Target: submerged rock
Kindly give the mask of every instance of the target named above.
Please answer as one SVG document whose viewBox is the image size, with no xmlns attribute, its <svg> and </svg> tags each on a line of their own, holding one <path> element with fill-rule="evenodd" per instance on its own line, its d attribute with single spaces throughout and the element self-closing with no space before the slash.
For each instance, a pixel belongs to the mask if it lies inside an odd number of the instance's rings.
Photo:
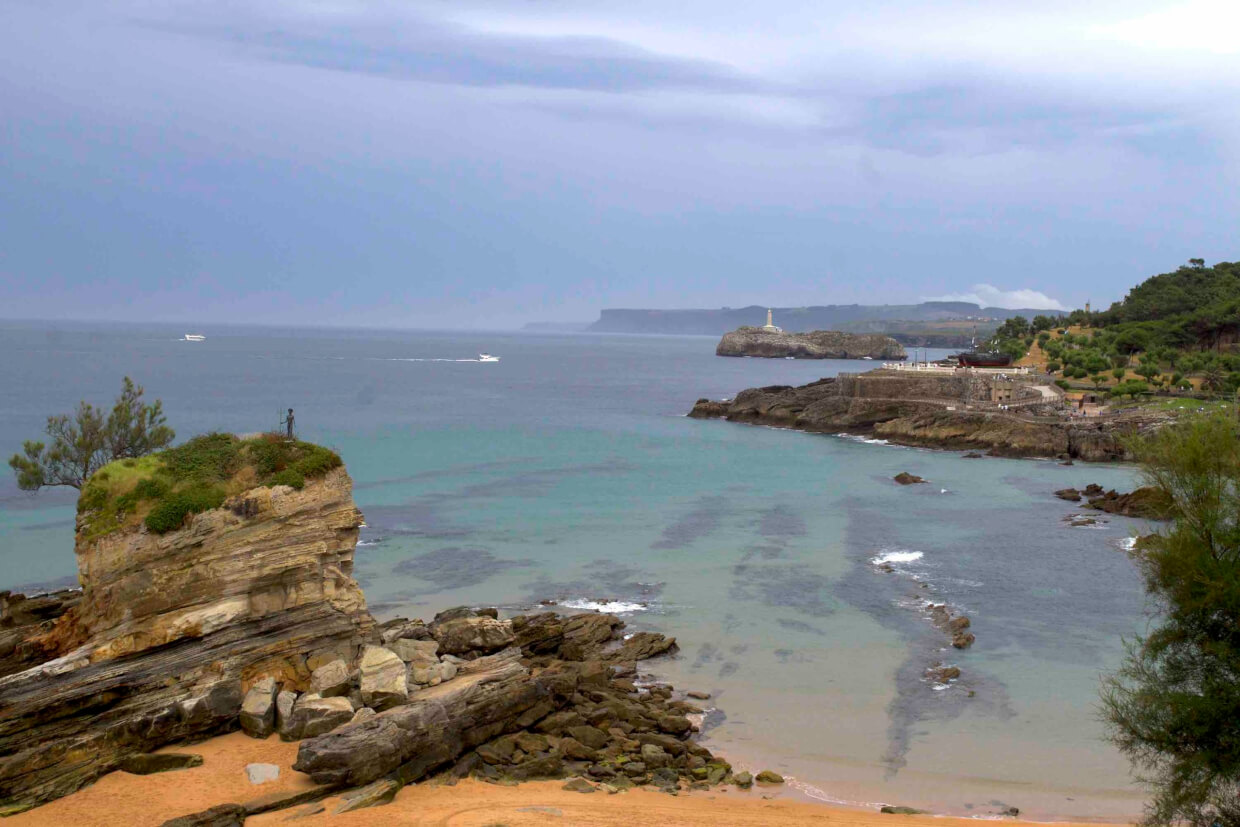
<svg viewBox="0 0 1240 827">
<path fill-rule="evenodd" d="M 893 477 L 894 481 L 901 485 L 919 484 L 923 484 L 927 482 L 924 478 L 906 472 L 902 472 Z"/>
</svg>

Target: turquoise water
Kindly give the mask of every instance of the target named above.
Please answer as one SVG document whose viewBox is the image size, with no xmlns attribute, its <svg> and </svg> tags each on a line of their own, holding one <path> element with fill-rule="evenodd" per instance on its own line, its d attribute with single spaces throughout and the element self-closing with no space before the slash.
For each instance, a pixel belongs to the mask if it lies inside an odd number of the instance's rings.
<svg viewBox="0 0 1240 827">
<path fill-rule="evenodd" d="M 1132 486 L 1127 468 L 986 459 L 683 417 L 699 396 L 726 397 L 747 386 L 807 382 L 861 363 L 716 358 L 713 339 L 698 338 L 217 329 L 201 345 L 174 341 L 183 331 L 152 327 L 9 325 L 0 330 L 2 384 L 21 390 L 0 401 L 0 445 L 11 451 L 38 433 L 45 413 L 69 409 L 79 397 L 108 401 L 127 372 L 164 400 L 170 422 L 184 435 L 214 428 L 248 432 L 275 427 L 279 411 L 292 405 L 303 437 L 333 445 L 345 456 L 366 521 L 355 569 L 377 616 L 423 615 L 464 602 L 527 610 L 541 600 L 613 602 L 633 628 L 652 628 L 678 637 L 681 653 L 650 666 L 679 686 L 713 692 L 706 736 L 737 764 L 784 771 L 807 796 L 858 802 L 892 802 L 981 815 L 1011 804 L 1033 817 L 1128 817 L 1141 811 L 1123 759 L 1102 740 L 1096 710 L 1098 676 L 1118 660 L 1122 636 L 1141 629 L 1143 605 L 1138 578 L 1119 548 L 1141 525 L 1116 517 L 1096 528 L 1070 528 L 1061 520 L 1075 509 L 1050 494 L 1066 485 Z M 72 496 L 59 492 L 24 495 L 6 477 L 0 490 L 0 587 L 61 581 L 72 574 Z M 925 617 L 924 601 L 946 602 L 971 616 L 978 642 L 966 652 L 953 651 Z M 961 668 L 961 680 L 942 688 L 923 674 L 939 661 Z M 930 485 L 901 487 L 890 480 L 900 470 L 922 475 Z M 499 364 L 421 359 L 470 359 L 483 350 L 502 356 Z M 883 555 L 895 561 L 887 573 L 872 562 Z"/>
</svg>

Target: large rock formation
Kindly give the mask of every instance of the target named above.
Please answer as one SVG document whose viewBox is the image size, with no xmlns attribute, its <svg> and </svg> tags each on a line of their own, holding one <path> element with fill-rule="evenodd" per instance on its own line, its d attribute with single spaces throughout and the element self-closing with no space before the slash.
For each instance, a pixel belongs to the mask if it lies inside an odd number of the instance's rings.
<svg viewBox="0 0 1240 827">
<path fill-rule="evenodd" d="M 1069 457 L 1089 461 L 1114 461 L 1126 458 L 1122 436 L 1145 425 L 1142 421 L 1122 419 L 1102 420 L 1074 420 L 1032 416 L 1025 417 L 1001 411 L 969 409 L 971 400 L 987 398 L 979 379 L 953 375 L 936 376 L 900 375 L 894 371 L 879 371 L 872 374 L 824 379 L 800 387 L 776 386 L 747 389 L 728 402 L 700 399 L 688 415 L 695 418 L 715 418 L 823 433 L 847 433 L 871 436 L 906 445 L 967 450 L 982 450 L 1000 457 Z"/>
<path fill-rule="evenodd" d="M 862 334 L 823 330 L 803 333 L 776 332 L 757 327 L 744 326 L 723 335 L 715 353 L 720 356 L 748 356 L 770 358 L 833 359 L 848 359 L 903 360 L 908 357 L 903 346 L 890 337 L 879 334 Z"/>
<path fill-rule="evenodd" d="M 31 626 L 34 633 L 13 648 L 41 654 L 41 662 L 0 679 L 0 812 L 19 809 L 66 794 L 117 767 L 127 755 L 237 727 L 244 693 L 263 677 L 273 678 L 285 689 L 307 689 L 312 670 L 337 658 L 351 663 L 374 626 L 357 583 L 351 577 L 353 552 L 362 518 L 351 497 L 351 480 L 341 467 L 297 490 L 284 486 L 252 488 L 227 500 L 223 507 L 198 514 L 182 529 L 156 535 L 139 526 L 92 538 L 80 531 L 76 547 L 82 598 L 61 615 L 50 630 Z"/>
</svg>

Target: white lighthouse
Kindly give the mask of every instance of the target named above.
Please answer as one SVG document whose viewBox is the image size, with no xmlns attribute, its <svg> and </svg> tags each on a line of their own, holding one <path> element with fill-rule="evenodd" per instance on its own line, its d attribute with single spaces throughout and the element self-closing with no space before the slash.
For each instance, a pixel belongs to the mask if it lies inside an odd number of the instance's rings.
<svg viewBox="0 0 1240 827">
<path fill-rule="evenodd" d="M 783 333 L 782 329 L 773 324 L 772 311 L 768 307 L 766 324 L 761 328 L 764 332 L 775 333 Z"/>
</svg>

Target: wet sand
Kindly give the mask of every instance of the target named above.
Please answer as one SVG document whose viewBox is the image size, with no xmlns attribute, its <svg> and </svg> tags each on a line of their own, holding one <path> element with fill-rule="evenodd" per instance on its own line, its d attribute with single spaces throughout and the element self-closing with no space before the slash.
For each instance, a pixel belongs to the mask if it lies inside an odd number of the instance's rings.
<svg viewBox="0 0 1240 827">
<path fill-rule="evenodd" d="M 323 812 L 293 820 L 296 825 L 439 825 L 457 827 L 544 827 L 557 824 L 615 827 L 645 823 L 691 827 L 781 825 L 831 825 L 841 827 L 959 827 L 976 823 L 976 819 L 886 815 L 871 811 L 811 803 L 796 799 L 792 791 L 777 787 L 755 787 L 748 791 L 722 789 L 676 795 L 641 789 L 610 795 L 600 792 L 586 794 L 564 791 L 562 781 L 535 782 L 509 787 L 464 780 L 453 786 L 430 783 L 404 788 L 390 805 L 334 815 L 339 798 L 326 798 Z M 5 821 L 14 827 L 142 827 L 225 803 L 243 803 L 273 792 L 312 788 L 309 778 L 292 770 L 298 745 L 273 738 L 261 742 L 237 732 L 200 743 L 169 748 L 162 752 L 190 752 L 204 756 L 202 767 L 147 776 L 115 772 L 77 793 Z M 254 786 L 246 777 L 245 766 L 250 763 L 270 763 L 281 767 L 278 780 Z M 253 827 L 285 824 L 300 807 L 253 816 L 245 822 Z M 1002 819 L 1008 824 L 1028 823 Z"/>
</svg>

